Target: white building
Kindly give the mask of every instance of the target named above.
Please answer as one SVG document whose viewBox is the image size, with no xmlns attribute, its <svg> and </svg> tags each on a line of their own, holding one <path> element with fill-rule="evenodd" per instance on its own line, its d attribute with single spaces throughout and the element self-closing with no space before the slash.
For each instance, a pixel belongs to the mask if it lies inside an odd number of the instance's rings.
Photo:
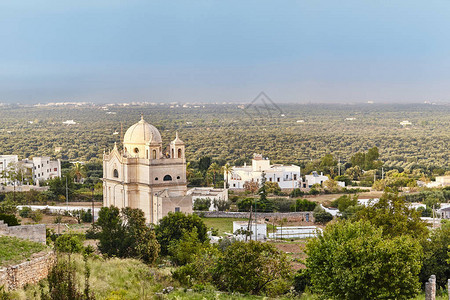
<svg viewBox="0 0 450 300">
<path fill-rule="evenodd" d="M 5 171 L 11 168 L 15 168 L 17 170 L 23 168 L 23 174 L 26 178 L 20 181 L 25 182 L 29 180 L 27 178 L 33 179 L 28 182 L 46 181 L 46 180 L 61 176 L 61 167 L 60 160 L 51 160 L 50 157 L 35 157 L 31 159 L 24 159 L 19 161 L 17 155 L 4 155 L 0 157 L 0 174 Z M 3 184 L 12 184 L 11 182 L 7 182 L 7 178 L 0 178 L 0 182 Z"/>
<path fill-rule="evenodd" d="M 0 155 L 0 183 L 3 184 L 9 184 L 8 180 L 7 178 L 3 178 L 2 174 L 11 168 L 12 166 L 13 165 L 18 163 L 18 156 L 16 155 Z"/>
<path fill-rule="evenodd" d="M 241 233 L 243 231 L 251 230 L 251 234 L 246 238 L 249 240 L 265 240 L 267 237 L 267 225 L 264 223 L 258 223 L 252 222 L 250 228 L 248 222 L 249 221 L 234 221 L 233 224 L 233 233 L 238 240 L 245 240 L 246 236 L 247 235 Z M 241 232 L 240 234 L 238 230 L 239 229 Z"/>
<path fill-rule="evenodd" d="M 284 165 L 271 165 L 269 159 L 264 159 L 261 154 L 254 154 L 251 166 L 233 167 L 231 172 L 228 176 L 229 180 L 228 181 L 230 189 L 243 189 L 245 182 L 255 182 L 260 183 L 263 171 L 265 173 L 266 181 L 271 182 L 276 182 L 281 189 L 292 189 L 301 187 L 300 167 L 293 165 L 288 166 Z"/>
<path fill-rule="evenodd" d="M 119 151 L 116 144 L 111 152 L 103 154 L 103 206 L 115 206 L 119 208 L 129 207 L 141 209 L 144 213 L 147 222 L 156 224 L 159 220 L 170 212 L 177 212 L 192 213 L 192 197 L 187 192 L 185 143 L 179 139 L 177 134 L 175 139 L 170 144 L 168 148 L 164 150 L 161 136 L 158 129 L 141 118 L 139 122 L 131 126 L 126 132 L 123 139 L 123 150 Z"/>
<path fill-rule="evenodd" d="M 191 195 L 192 197 L 192 202 L 194 203 L 196 199 L 207 199 L 211 200 L 211 204 L 209 210 L 209 211 L 213 211 L 217 210 L 216 206 L 215 205 L 216 201 L 228 201 L 228 191 L 227 189 L 223 189 L 206 187 L 195 187 L 189 190 L 188 189 L 187 195 Z"/>
<path fill-rule="evenodd" d="M 44 181 L 58 177 L 61 177 L 61 165 L 60 160 L 52 160 L 48 157 L 34 157 L 31 159 L 26 159 L 22 160 L 22 162 L 26 168 L 30 168 L 32 171 L 32 178 L 34 182 L 39 181 Z"/>
<path fill-rule="evenodd" d="M 306 186 L 302 186 L 305 188 L 311 188 L 312 185 L 317 184 L 321 185 L 330 178 L 326 177 L 328 176 L 324 176 L 322 172 L 321 172 L 320 176 L 316 171 L 313 171 L 311 175 L 305 175 L 305 180 Z"/>
</svg>

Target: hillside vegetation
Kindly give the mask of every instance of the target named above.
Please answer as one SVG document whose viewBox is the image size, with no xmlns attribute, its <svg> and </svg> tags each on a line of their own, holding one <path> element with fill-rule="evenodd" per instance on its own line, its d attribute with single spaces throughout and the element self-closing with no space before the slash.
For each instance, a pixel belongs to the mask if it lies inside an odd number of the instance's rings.
<svg viewBox="0 0 450 300">
<path fill-rule="evenodd" d="M 0 236 L 0 266 L 10 265 L 16 263 L 23 261 L 31 257 L 35 253 L 42 251 L 48 247 L 43 244 L 21 239 L 14 237 Z"/>
</svg>

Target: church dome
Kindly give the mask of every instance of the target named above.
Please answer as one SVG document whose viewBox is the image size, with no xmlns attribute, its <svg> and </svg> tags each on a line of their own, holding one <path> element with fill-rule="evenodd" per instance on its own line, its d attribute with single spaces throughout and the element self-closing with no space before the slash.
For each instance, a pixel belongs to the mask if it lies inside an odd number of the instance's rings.
<svg viewBox="0 0 450 300">
<path fill-rule="evenodd" d="M 160 133 L 157 128 L 152 125 L 148 123 L 141 116 L 141 120 L 137 123 L 131 126 L 125 133 L 123 143 L 126 144 L 146 144 L 150 142 L 153 143 L 162 143 L 162 139 Z"/>
</svg>

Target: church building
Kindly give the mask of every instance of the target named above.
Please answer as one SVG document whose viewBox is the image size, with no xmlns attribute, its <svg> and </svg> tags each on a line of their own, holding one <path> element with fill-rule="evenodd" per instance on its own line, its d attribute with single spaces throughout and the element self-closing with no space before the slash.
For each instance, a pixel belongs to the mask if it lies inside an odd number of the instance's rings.
<svg viewBox="0 0 450 300">
<path fill-rule="evenodd" d="M 138 208 L 144 212 L 147 222 L 156 224 L 159 220 L 170 212 L 177 212 L 192 213 L 192 196 L 187 195 L 186 162 L 185 157 L 185 144 L 177 135 L 167 148 L 163 149 L 162 138 L 157 128 L 146 122 L 142 116 L 140 121 L 129 128 L 123 138 L 123 149 L 119 150 L 116 144 L 111 152 L 103 154 L 103 205 L 108 207 L 112 205 L 121 208 L 125 207 Z"/>
</svg>

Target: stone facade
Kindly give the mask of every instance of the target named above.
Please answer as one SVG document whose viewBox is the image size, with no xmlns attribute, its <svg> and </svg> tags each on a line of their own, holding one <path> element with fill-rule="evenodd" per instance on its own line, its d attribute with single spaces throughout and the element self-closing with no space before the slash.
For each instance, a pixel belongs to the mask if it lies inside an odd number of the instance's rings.
<svg viewBox="0 0 450 300">
<path fill-rule="evenodd" d="M 29 260 L 16 265 L 11 266 L 2 268 L 0 266 L 0 286 L 4 286 L 6 290 L 12 290 L 17 289 L 22 287 L 26 284 L 31 284 L 36 283 L 43 279 L 47 277 L 50 268 L 54 263 L 55 259 L 55 255 L 53 251 L 49 252 L 45 251 L 34 255 L 35 257 Z"/>
<path fill-rule="evenodd" d="M 156 127 L 148 123 L 142 118 L 139 122 L 133 125 L 126 131 L 123 141 L 123 150 L 119 150 L 116 145 L 111 152 L 103 154 L 103 206 L 115 206 L 119 208 L 129 207 L 141 209 L 144 213 L 147 222 L 155 224 L 170 211 L 177 212 L 192 213 L 192 197 L 187 192 L 185 145 L 183 141 L 178 138 L 178 134 L 166 149 L 163 148 L 162 139 L 160 134 Z"/>
<path fill-rule="evenodd" d="M 7 236 L 11 236 L 15 237 L 45 244 L 46 242 L 46 228 L 44 224 L 32 225 L 8 226 L 6 223 L 5 225 L 3 220 L 0 220 L 0 235 Z"/>
</svg>

